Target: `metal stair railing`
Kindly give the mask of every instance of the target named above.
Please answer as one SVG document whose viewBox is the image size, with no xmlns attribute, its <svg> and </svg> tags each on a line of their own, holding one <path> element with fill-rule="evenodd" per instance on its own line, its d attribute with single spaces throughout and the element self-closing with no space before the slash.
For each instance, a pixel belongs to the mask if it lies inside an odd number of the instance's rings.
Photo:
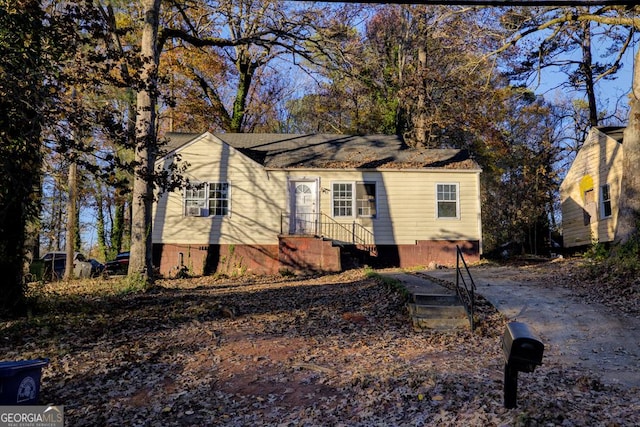
<svg viewBox="0 0 640 427">
<path fill-rule="evenodd" d="M 339 243 L 353 244 L 362 249 L 367 251 L 374 256 L 378 256 L 373 233 L 355 221 L 350 224 L 339 223 L 324 213 L 319 213 L 320 219 L 319 221 L 321 236 Z"/>
<path fill-rule="evenodd" d="M 456 283 L 455 281 L 456 293 L 464 306 L 470 321 L 471 330 L 474 331 L 475 327 L 474 313 L 475 307 L 475 295 L 476 287 L 459 245 L 456 245 L 457 254 L 456 261 Z"/>
<path fill-rule="evenodd" d="M 289 224 L 290 213 L 282 212 L 280 222 L 280 234 L 287 232 L 294 234 L 309 234 L 331 240 L 337 244 L 353 244 L 364 250 L 368 251 L 372 256 L 377 256 L 377 247 L 376 247 L 373 233 L 355 221 L 350 224 L 341 223 L 336 221 L 324 213 L 314 214 L 298 214 L 294 220 L 295 224 Z"/>
<path fill-rule="evenodd" d="M 323 213 L 318 214 L 319 230 L 320 236 L 329 240 L 332 240 L 338 243 L 349 244 L 354 243 L 353 229 L 344 224 L 336 221 Z"/>
<path fill-rule="evenodd" d="M 353 225 L 354 232 L 353 232 L 356 243 L 359 246 L 370 253 L 373 257 L 378 255 L 377 249 L 377 245 L 375 243 L 374 234 L 366 228 L 360 224 L 354 222 Z"/>
</svg>

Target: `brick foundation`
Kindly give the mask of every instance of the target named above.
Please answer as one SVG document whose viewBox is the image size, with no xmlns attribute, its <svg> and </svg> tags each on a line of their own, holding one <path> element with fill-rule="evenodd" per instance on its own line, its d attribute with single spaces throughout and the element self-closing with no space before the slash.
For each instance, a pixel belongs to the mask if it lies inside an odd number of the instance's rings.
<svg viewBox="0 0 640 427">
<path fill-rule="evenodd" d="M 278 245 L 206 245 L 154 244 L 153 260 L 163 277 L 175 277 L 182 267 L 191 275 L 211 274 L 216 272 L 230 275 L 255 274 L 275 274 L 283 270 L 295 272 L 338 272 L 349 263 L 341 261 L 341 248 L 333 246 L 331 242 L 312 237 L 302 236 L 280 236 Z M 414 245 L 382 245 L 377 247 L 378 256 L 362 258 L 356 265 L 367 264 L 377 268 L 392 267 L 408 268 L 428 265 L 432 263 L 448 266 L 456 266 L 456 245 L 461 247 L 467 263 L 479 262 L 479 241 L 419 241 Z"/>
<path fill-rule="evenodd" d="M 432 263 L 445 266 L 455 266 L 456 262 L 456 245 L 460 246 L 466 262 L 471 263 L 479 261 L 480 258 L 478 241 L 419 241 L 414 245 L 382 245 L 377 247 L 379 256 L 371 258 L 372 266 L 381 268 L 386 267 L 397 267 L 406 268 L 423 266 L 427 266 Z"/>
<path fill-rule="evenodd" d="M 240 275 L 248 273 L 255 274 L 274 274 L 278 272 L 280 265 L 278 259 L 278 245 L 190 245 L 168 244 L 154 244 L 154 265 L 159 266 L 159 272 L 164 277 L 175 277 L 182 267 L 186 268 L 188 274 L 193 275 L 211 274 L 215 272 L 231 275 Z"/>
<path fill-rule="evenodd" d="M 282 268 L 298 272 L 310 271 L 337 272 L 342 270 L 339 247 L 333 246 L 332 242 L 312 237 L 300 236 L 283 236 L 279 238 L 279 260 Z"/>
</svg>

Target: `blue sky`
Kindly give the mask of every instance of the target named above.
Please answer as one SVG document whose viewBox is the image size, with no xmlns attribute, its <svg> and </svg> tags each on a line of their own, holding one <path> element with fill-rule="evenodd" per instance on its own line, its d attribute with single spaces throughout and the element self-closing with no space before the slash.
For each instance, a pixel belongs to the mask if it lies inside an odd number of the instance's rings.
<svg viewBox="0 0 640 427">
<path fill-rule="evenodd" d="M 635 54 L 640 47 L 640 37 L 636 36 L 636 40 L 629 48 L 625 54 L 622 61 L 622 67 L 616 74 L 615 80 L 602 80 L 597 83 L 596 91 L 596 95 L 599 101 L 611 112 L 616 109 L 616 102 L 621 102 L 625 108 L 628 106 L 628 102 L 627 97 L 631 89 Z M 537 85 L 538 81 L 532 83 L 529 87 L 539 94 L 544 95 L 547 100 L 552 102 L 560 96 L 569 96 L 573 98 L 580 97 L 586 97 L 585 93 L 569 93 L 561 88 L 556 88 L 566 79 L 566 75 L 553 69 L 549 69 L 542 72 L 541 85 Z M 597 49 L 594 52 L 594 61 L 600 60 Z M 625 114 L 624 118 L 625 122 L 620 124 L 626 124 L 627 117 Z"/>
</svg>

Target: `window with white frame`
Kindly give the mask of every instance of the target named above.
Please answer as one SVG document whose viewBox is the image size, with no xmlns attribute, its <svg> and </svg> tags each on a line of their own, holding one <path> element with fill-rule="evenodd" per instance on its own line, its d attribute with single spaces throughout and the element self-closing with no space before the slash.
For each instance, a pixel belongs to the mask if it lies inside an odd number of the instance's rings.
<svg viewBox="0 0 640 427">
<path fill-rule="evenodd" d="M 377 215 L 376 196 L 376 186 L 375 182 L 335 182 L 332 186 L 332 211 L 334 217 L 369 217 L 373 218 Z"/>
<path fill-rule="evenodd" d="M 332 190 L 333 217 L 353 217 L 353 183 L 333 183 Z"/>
<path fill-rule="evenodd" d="M 437 218 L 458 218 L 459 216 L 458 183 L 443 183 L 436 185 Z"/>
<path fill-rule="evenodd" d="M 229 183 L 211 183 L 203 183 L 195 184 L 185 190 L 184 203 L 186 216 L 229 216 Z"/>
<path fill-rule="evenodd" d="M 356 200 L 357 216 L 362 217 L 370 217 L 375 218 L 377 213 L 376 202 L 376 187 L 375 182 L 356 182 Z"/>
<path fill-rule="evenodd" d="M 612 216 L 612 209 L 610 192 L 610 188 L 609 184 L 601 185 L 601 218 L 607 218 Z"/>
</svg>

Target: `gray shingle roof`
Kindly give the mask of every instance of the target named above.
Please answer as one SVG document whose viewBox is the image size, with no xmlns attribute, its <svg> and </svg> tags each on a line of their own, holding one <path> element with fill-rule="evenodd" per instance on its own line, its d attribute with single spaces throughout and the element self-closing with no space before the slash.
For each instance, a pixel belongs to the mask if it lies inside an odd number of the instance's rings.
<svg viewBox="0 0 640 427">
<path fill-rule="evenodd" d="M 281 169 L 300 168 L 319 168 L 342 169 L 349 168 L 372 169 L 407 169 L 434 168 L 457 169 L 479 169 L 478 165 L 464 150 L 450 149 L 418 149 L 407 146 L 401 137 L 393 135 L 368 135 L 304 134 L 252 134 L 216 133 L 215 136 L 267 168 Z M 185 144 L 197 136 L 196 134 L 170 134 L 167 149 L 175 149 Z"/>
<path fill-rule="evenodd" d="M 618 126 L 600 126 L 596 128 L 601 132 L 607 135 L 612 138 L 618 142 L 622 143 L 623 139 L 623 135 L 625 128 L 626 127 Z"/>
<path fill-rule="evenodd" d="M 176 133 L 173 132 L 165 134 L 164 138 L 160 138 L 160 143 L 166 143 L 162 147 L 162 151 L 172 151 L 179 148 L 192 140 L 202 134 L 198 133 Z"/>
</svg>

